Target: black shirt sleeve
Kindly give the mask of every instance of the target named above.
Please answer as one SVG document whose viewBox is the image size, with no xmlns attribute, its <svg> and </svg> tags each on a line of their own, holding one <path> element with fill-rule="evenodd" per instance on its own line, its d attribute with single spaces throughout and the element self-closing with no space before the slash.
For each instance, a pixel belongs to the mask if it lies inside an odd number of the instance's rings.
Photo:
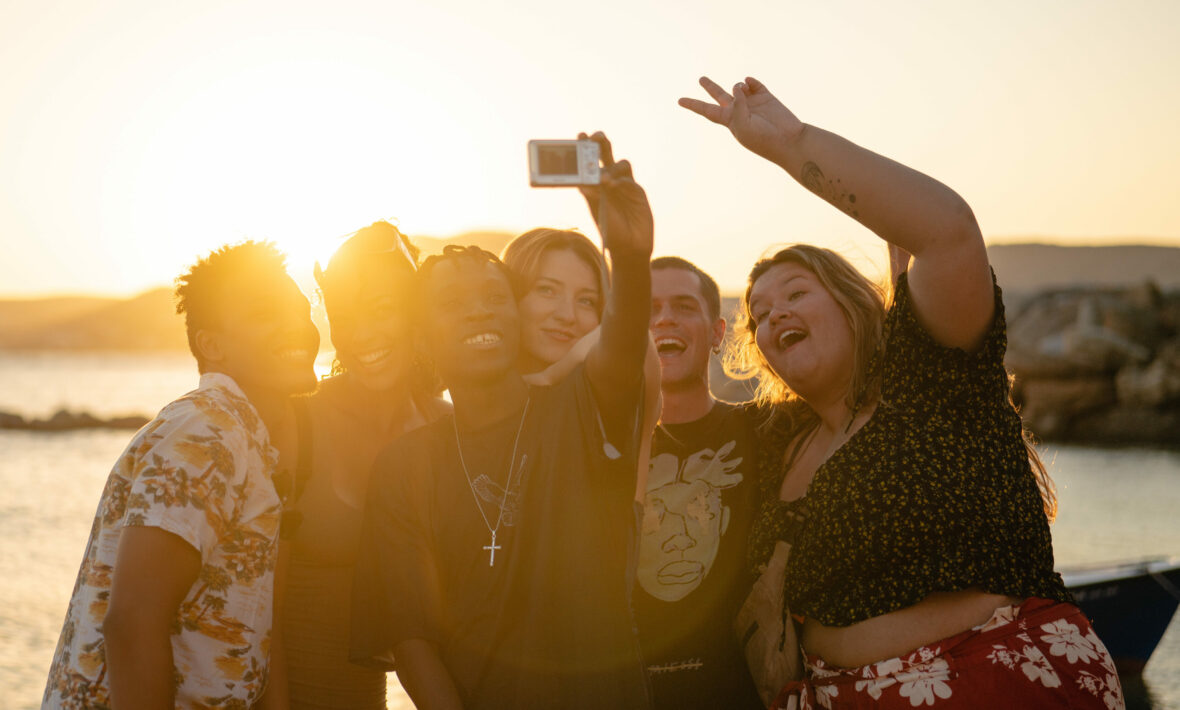
<svg viewBox="0 0 1180 710">
<path fill-rule="evenodd" d="M 992 322 L 979 347 L 972 351 L 943 345 L 934 340 L 919 322 L 914 311 L 906 273 L 899 277 L 892 306 L 886 318 L 882 378 L 882 394 L 885 401 L 904 410 L 920 414 L 930 414 L 951 404 L 971 410 L 995 405 L 995 398 L 1006 398 L 1008 390 L 1007 374 L 1002 363 L 1007 344 L 1003 301 L 999 286 L 995 285 L 995 311 Z"/>
<path fill-rule="evenodd" d="M 410 638 L 442 643 L 440 616 L 441 598 L 440 585 L 426 513 L 430 505 L 427 482 L 431 475 L 427 428 L 413 433 L 395 442 L 380 455 L 375 463 L 367 497 L 354 581 L 352 606 L 351 661 L 363 664 L 390 667 L 394 645 Z"/>
<path fill-rule="evenodd" d="M 558 397 L 571 396 L 576 403 L 576 409 L 580 413 L 582 434 L 592 456 L 609 464 L 631 461 L 629 487 L 634 488 L 635 462 L 637 458 L 641 438 L 643 395 L 643 379 L 641 374 L 639 388 L 634 398 L 625 406 L 619 405 L 614 410 L 604 410 L 600 405 L 583 364 L 572 372 L 560 386 L 567 391 L 556 393 Z"/>
</svg>

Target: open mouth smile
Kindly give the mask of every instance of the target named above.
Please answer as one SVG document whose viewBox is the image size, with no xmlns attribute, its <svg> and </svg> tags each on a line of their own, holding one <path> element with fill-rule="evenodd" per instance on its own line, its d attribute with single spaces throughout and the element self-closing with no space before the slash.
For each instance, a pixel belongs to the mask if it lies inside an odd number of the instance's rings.
<svg viewBox="0 0 1180 710">
<path fill-rule="evenodd" d="M 392 352 L 392 348 L 382 348 L 375 350 L 357 354 L 356 358 L 363 366 L 372 366 L 384 360 L 390 356 Z"/>
<path fill-rule="evenodd" d="M 777 343 L 780 349 L 787 349 L 796 344 L 806 337 L 806 332 L 799 329 L 792 328 L 783 331 L 777 338 Z"/>
<path fill-rule="evenodd" d="M 305 362 L 313 358 L 313 350 L 302 348 L 283 348 L 276 352 L 277 357 L 282 360 L 292 362 Z"/>
<path fill-rule="evenodd" d="M 682 353 L 687 349 L 687 344 L 681 339 L 670 336 L 662 336 L 655 339 L 656 348 L 659 355 L 670 355 Z"/>
<path fill-rule="evenodd" d="M 494 346 L 500 343 L 502 339 L 501 335 L 496 332 L 485 332 L 472 335 L 463 340 L 464 345 L 479 347 L 485 347 Z"/>
<path fill-rule="evenodd" d="M 573 341 L 575 338 L 574 332 L 560 329 L 542 328 L 540 332 L 553 339 L 563 342 Z"/>
</svg>

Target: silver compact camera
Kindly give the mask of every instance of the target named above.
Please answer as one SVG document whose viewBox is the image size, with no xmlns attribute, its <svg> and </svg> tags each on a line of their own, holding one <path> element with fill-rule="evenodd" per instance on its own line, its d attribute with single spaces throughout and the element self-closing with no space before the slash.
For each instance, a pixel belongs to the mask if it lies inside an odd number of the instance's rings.
<svg viewBox="0 0 1180 710">
<path fill-rule="evenodd" d="M 591 140 L 530 140 L 528 144 L 530 185 L 536 187 L 549 187 L 595 185 L 600 184 L 600 159 L 599 144 Z"/>
</svg>

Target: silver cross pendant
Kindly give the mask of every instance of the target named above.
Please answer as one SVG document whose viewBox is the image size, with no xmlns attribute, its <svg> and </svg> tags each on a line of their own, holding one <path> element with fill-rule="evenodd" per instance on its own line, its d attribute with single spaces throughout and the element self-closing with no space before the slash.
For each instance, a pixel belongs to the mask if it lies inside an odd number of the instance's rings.
<svg viewBox="0 0 1180 710">
<path fill-rule="evenodd" d="M 502 548 L 496 544 L 496 532 L 492 531 L 491 536 L 492 534 L 491 544 L 488 546 L 483 546 L 482 549 L 489 551 L 489 566 L 494 566 L 494 561 L 495 551 Z"/>
</svg>

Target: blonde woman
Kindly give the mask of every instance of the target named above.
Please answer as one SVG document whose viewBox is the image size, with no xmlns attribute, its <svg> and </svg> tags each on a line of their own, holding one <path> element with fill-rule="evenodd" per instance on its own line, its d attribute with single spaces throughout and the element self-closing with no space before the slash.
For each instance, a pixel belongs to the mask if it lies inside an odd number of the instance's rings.
<svg viewBox="0 0 1180 710">
<path fill-rule="evenodd" d="M 521 334 L 520 364 L 522 373 L 531 374 L 534 382 L 547 383 L 560 379 L 582 359 L 597 340 L 606 293 L 609 288 L 609 270 L 598 247 L 578 231 L 538 228 L 517 236 L 502 250 L 501 259 L 512 273 L 520 312 Z M 645 398 L 636 500 L 642 504 L 646 486 L 652 434 L 659 415 L 659 362 L 650 346 L 645 365 Z"/>
<path fill-rule="evenodd" d="M 700 81 L 713 100 L 680 99 L 681 106 L 727 128 L 743 146 L 783 168 L 792 178 L 914 258 L 908 274 L 900 276 L 888 309 L 878 290 L 836 253 L 814 247 L 792 246 L 754 265 L 743 300 L 745 362 L 762 376 L 761 399 L 792 424 L 776 501 L 766 512 L 793 505 L 793 524 L 779 526 L 791 547 L 784 574 L 785 605 L 799 617 L 806 678 L 785 687 L 772 706 L 877 707 L 1119 707 L 1123 698 L 1110 656 L 1054 571 L 1049 522 L 1055 507 L 1051 485 L 1027 447 L 1002 361 L 1006 342 L 1003 305 L 974 216 L 964 200 L 943 184 L 815 126 L 804 124 L 761 83 L 748 77 L 729 93 L 707 78 Z"/>
</svg>

